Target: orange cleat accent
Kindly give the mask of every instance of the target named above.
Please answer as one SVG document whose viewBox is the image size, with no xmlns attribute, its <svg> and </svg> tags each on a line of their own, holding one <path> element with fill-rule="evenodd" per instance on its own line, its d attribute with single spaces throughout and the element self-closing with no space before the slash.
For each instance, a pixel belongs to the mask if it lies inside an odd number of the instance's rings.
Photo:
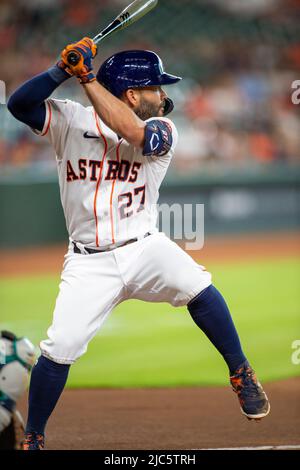
<svg viewBox="0 0 300 470">
<path fill-rule="evenodd" d="M 241 412 L 250 420 L 259 421 L 270 413 L 270 404 L 266 394 L 256 377 L 254 370 L 246 363 L 241 366 L 230 379 L 233 391 L 237 394 L 241 407 Z"/>
<path fill-rule="evenodd" d="M 33 432 L 31 433 L 26 433 L 24 438 L 23 445 L 23 450 L 43 450 L 44 448 L 44 435 Z"/>
</svg>

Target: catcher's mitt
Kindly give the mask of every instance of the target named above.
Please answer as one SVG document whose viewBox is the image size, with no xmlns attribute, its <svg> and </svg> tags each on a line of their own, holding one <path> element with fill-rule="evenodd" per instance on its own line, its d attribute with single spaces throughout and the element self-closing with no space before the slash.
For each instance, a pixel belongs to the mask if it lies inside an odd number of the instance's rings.
<svg viewBox="0 0 300 470">
<path fill-rule="evenodd" d="M 9 424 L 0 434 L 0 450 L 22 450 L 22 444 L 24 436 L 24 423 L 21 415 L 16 409 L 11 415 L 11 419 Z"/>
</svg>

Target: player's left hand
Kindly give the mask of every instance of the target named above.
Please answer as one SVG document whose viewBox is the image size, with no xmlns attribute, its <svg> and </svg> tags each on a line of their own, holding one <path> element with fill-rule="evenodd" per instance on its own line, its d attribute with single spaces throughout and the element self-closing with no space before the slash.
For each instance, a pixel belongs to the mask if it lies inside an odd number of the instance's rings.
<svg viewBox="0 0 300 470">
<path fill-rule="evenodd" d="M 71 75 L 75 76 L 79 79 L 80 83 L 87 83 L 95 80 L 96 79 L 93 73 L 92 58 L 93 60 L 97 53 L 97 47 L 93 40 L 87 37 L 85 37 L 78 42 L 67 45 L 61 54 L 61 61 L 59 61 L 57 65 L 62 68 Z M 79 57 L 79 62 L 75 65 L 70 64 L 68 60 L 68 54 L 71 52 L 75 52 Z"/>
</svg>

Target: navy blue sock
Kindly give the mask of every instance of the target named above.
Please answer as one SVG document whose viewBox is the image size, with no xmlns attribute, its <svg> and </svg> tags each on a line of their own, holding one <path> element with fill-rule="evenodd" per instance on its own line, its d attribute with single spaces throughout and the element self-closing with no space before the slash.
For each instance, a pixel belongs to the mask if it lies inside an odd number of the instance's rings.
<svg viewBox="0 0 300 470">
<path fill-rule="evenodd" d="M 37 363 L 32 370 L 29 393 L 29 404 L 28 419 L 26 428 L 26 432 L 36 432 L 40 434 L 44 434 L 44 430 L 48 419 L 53 411 L 58 400 L 64 388 L 68 375 L 70 365 L 59 364 L 52 361 L 43 356 L 40 356 Z"/>
<path fill-rule="evenodd" d="M 205 334 L 216 348 L 223 356 L 229 368 L 231 376 L 235 372 L 237 368 L 247 360 L 242 350 L 239 338 L 228 308 L 224 299 L 218 290 L 212 284 L 192 300 L 187 306 L 190 313 L 194 321 Z"/>
</svg>

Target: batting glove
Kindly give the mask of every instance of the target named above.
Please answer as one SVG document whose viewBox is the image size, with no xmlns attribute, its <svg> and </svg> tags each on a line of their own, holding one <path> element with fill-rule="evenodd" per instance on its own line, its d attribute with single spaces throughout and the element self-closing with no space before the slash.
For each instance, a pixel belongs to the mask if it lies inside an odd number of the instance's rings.
<svg viewBox="0 0 300 470">
<path fill-rule="evenodd" d="M 92 58 L 93 60 L 97 53 L 97 47 L 94 43 L 93 40 L 87 37 L 85 37 L 76 43 L 73 43 L 65 47 L 61 54 L 61 60 L 56 64 L 61 68 L 71 75 L 75 76 L 79 79 L 80 83 L 88 83 L 97 79 L 93 73 Z M 72 53 L 73 58 L 75 57 L 76 64 L 71 60 L 70 53 Z"/>
</svg>

